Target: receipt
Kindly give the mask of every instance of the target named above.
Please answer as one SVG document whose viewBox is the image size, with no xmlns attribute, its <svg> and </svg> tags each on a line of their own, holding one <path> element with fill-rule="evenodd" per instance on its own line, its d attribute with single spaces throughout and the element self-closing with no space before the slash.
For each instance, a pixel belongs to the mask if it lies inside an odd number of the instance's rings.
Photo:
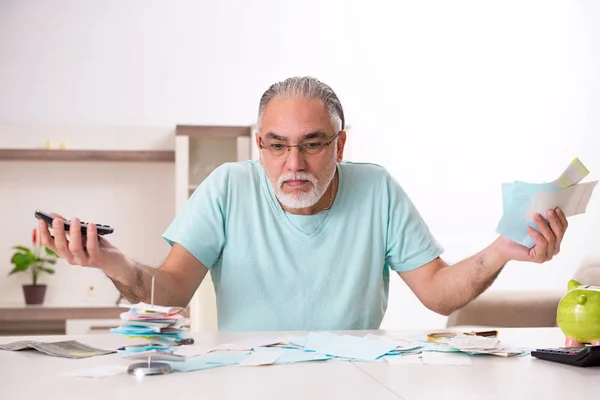
<svg viewBox="0 0 600 400">
<path fill-rule="evenodd" d="M 533 198 L 526 215 L 527 221 L 533 221 L 534 214 L 538 213 L 545 217 L 548 210 L 559 207 L 567 217 L 585 213 L 593 191 L 599 181 L 587 182 L 589 183 L 578 184 L 559 191 L 538 193 Z"/>
<path fill-rule="evenodd" d="M 527 230 L 527 226 L 539 231 L 539 228 L 532 218 L 537 212 L 546 218 L 547 211 L 559 207 L 567 217 L 579 214 L 585 213 L 593 191 L 596 186 L 597 182 L 579 183 L 590 173 L 579 159 L 575 158 L 560 176 L 556 180 L 546 183 L 530 183 L 518 181 L 502 184 L 502 194 L 503 214 L 496 229 L 497 233 L 526 247 L 531 248 L 536 244 Z"/>
<path fill-rule="evenodd" d="M 575 158 L 559 178 L 550 183 L 560 187 L 567 188 L 578 183 L 585 177 L 589 174 L 588 170 L 578 158 Z"/>
</svg>

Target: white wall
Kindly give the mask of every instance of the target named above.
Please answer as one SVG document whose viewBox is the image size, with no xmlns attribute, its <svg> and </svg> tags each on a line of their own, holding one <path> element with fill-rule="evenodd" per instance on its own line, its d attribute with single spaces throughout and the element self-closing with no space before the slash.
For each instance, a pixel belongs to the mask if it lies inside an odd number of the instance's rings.
<svg viewBox="0 0 600 400">
<path fill-rule="evenodd" d="M 5 275 L 13 268 L 9 262 L 14 244 L 31 246 L 31 232 L 38 224 L 33 214 L 36 209 L 59 212 L 68 218 L 78 215 L 82 220 L 112 225 L 116 231 L 107 238 L 135 260 L 156 266 L 164 259 L 169 247 L 160 236 L 174 216 L 174 163 L 0 161 L 0 216 L 2 223 L 0 230 L 0 260 L 5 260 L 0 265 L 0 305 L 13 305 L 24 304 L 21 284 L 30 283 L 29 275 L 20 274 L 9 277 Z M 15 126 L 0 126 L 0 148 L 13 147 L 24 148 L 43 147 L 46 140 L 51 138 L 56 143 L 67 140 L 71 148 L 114 149 L 173 149 L 174 141 L 173 128 L 167 127 L 55 126 Z M 45 305 L 114 305 L 118 297 L 118 293 L 111 282 L 98 270 L 71 266 L 61 259 L 56 266 L 56 275 L 42 277 L 40 281 L 48 284 Z"/>
<path fill-rule="evenodd" d="M 46 124 L 171 126 L 178 123 L 201 124 L 247 124 L 253 122 L 260 94 L 271 82 L 296 74 L 312 74 L 331 84 L 342 98 L 352 130 L 352 159 L 374 161 L 388 167 L 412 197 L 446 250 L 445 258 L 453 263 L 478 251 L 496 237 L 494 231 L 501 212 L 500 182 L 513 180 L 552 181 L 576 155 L 592 170 L 590 180 L 598 177 L 600 83 L 599 4 L 592 2 L 546 1 L 421 1 L 417 2 L 361 1 L 302 2 L 260 1 L 57 1 L 2 1 L 0 7 L 0 124 Z M 582 257 L 600 252 L 599 196 L 593 197 L 587 216 L 573 218 L 560 257 L 542 266 L 511 262 L 493 288 L 562 288 Z M 422 309 L 405 287 L 395 282 L 386 327 L 415 327 L 440 325 L 444 319 Z M 9 234 L 28 236 L 28 226 Z M 3 206 L 2 219 L 10 213 Z"/>
</svg>

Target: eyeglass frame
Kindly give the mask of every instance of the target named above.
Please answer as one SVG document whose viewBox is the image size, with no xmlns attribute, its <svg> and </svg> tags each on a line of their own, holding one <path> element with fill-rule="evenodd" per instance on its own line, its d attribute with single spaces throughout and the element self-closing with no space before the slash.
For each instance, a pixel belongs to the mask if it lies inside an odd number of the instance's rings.
<svg viewBox="0 0 600 400">
<path fill-rule="evenodd" d="M 287 148 L 287 152 L 285 152 L 281 155 L 288 153 L 288 155 L 291 151 L 291 147 L 298 147 L 299 152 L 303 154 L 304 154 L 303 149 L 306 144 L 305 143 L 301 143 L 293 145 L 285 144 L 281 143 L 281 145 Z M 328 140 L 322 144 L 319 148 L 320 150 L 325 148 L 329 146 L 339 135 L 343 130 L 340 130 Z M 259 146 L 260 150 L 268 148 L 264 145 L 262 136 L 259 135 Z"/>
</svg>

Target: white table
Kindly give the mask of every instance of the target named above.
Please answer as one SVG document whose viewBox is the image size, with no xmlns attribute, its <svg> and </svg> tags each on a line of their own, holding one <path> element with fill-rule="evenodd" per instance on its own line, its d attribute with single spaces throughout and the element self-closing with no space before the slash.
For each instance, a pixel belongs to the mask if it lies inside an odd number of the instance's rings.
<svg viewBox="0 0 600 400">
<path fill-rule="evenodd" d="M 472 360 L 472 366 L 389 365 L 376 363 L 356 363 L 359 368 L 404 399 L 412 400 L 419 399 L 526 399 L 530 400 L 569 399 L 595 399 L 600 397 L 600 367 L 580 368 L 537 359 L 531 356 L 502 358 L 495 356 L 474 356 Z M 558 328 L 499 329 L 499 337 L 503 342 L 531 348 L 564 346 L 564 337 Z"/>
<path fill-rule="evenodd" d="M 267 398 L 296 399 L 322 398 L 365 399 L 506 399 L 511 398 L 538 399 L 596 398 L 600 392 L 600 368 L 579 368 L 535 359 L 529 356 L 504 358 L 495 356 L 473 356 L 473 366 L 390 365 L 384 362 L 375 363 L 334 361 L 260 367 L 227 366 L 206 370 L 140 378 L 126 374 L 99 379 L 67 376 L 66 373 L 99 365 L 130 365 L 133 361 L 120 358 L 117 354 L 75 360 L 52 357 L 34 351 L 20 352 L 0 351 L 0 397 L 4 400 L 37 398 L 50 399 L 148 399 L 176 397 L 214 399 L 263 399 Z M 511 344 L 530 347 L 558 347 L 563 345 L 565 339 L 557 328 L 528 328 L 524 329 L 500 329 L 500 340 Z M 25 339 L 43 341 L 76 340 L 95 347 L 111 349 L 139 341 L 115 335 L 87 335 L 83 336 L 0 337 L 0 344 Z M 195 342 L 212 346 L 250 337 L 270 335 L 281 337 L 280 333 L 212 333 L 194 334 Z M 336 332 L 363 335 L 370 333 L 388 336 L 405 336 L 424 332 L 374 331 Z"/>
</svg>

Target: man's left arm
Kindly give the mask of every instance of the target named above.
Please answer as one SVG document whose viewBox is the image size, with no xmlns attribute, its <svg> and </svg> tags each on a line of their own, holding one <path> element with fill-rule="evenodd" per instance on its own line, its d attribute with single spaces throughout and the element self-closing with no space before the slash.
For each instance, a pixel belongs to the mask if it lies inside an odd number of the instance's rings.
<svg viewBox="0 0 600 400">
<path fill-rule="evenodd" d="M 560 245 L 568 225 L 566 217 L 560 209 L 548 210 L 547 217 L 549 224 L 538 214 L 535 219 L 539 232 L 528 226 L 528 232 L 535 241 L 535 245 L 530 249 L 503 237 L 499 238 L 486 248 L 477 254 L 451 266 L 447 264 L 439 257 L 421 267 L 405 272 L 398 272 L 401 277 L 425 306 L 433 311 L 444 315 L 448 315 L 470 302 L 487 289 L 493 282 L 507 262 L 511 260 L 543 263 L 552 259 L 560 250 Z"/>
</svg>

